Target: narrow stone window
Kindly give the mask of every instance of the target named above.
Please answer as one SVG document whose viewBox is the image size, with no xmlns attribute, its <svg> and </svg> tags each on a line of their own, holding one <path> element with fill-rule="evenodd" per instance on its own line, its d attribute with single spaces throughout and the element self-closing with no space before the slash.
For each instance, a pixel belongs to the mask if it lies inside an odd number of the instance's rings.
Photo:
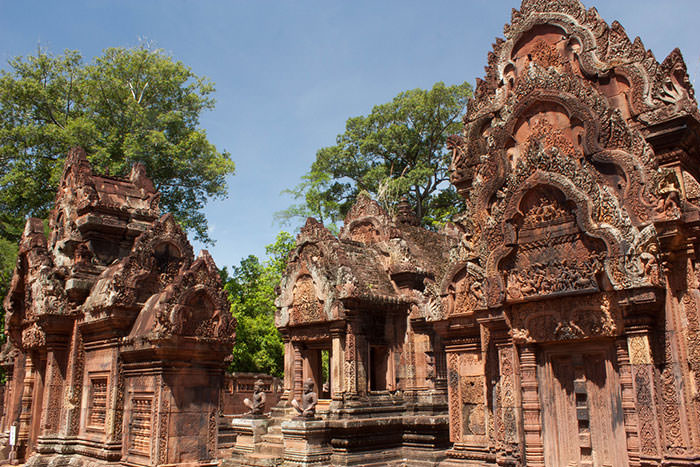
<svg viewBox="0 0 700 467">
<path fill-rule="evenodd" d="M 130 435 L 131 439 L 130 450 L 135 453 L 147 456 L 150 455 L 152 423 L 152 397 L 134 397 L 132 400 L 132 412 L 130 428 Z"/>
<path fill-rule="evenodd" d="M 104 431 L 106 418 L 107 400 L 108 384 L 107 377 L 91 377 L 90 392 L 88 426 L 89 428 Z"/>
</svg>

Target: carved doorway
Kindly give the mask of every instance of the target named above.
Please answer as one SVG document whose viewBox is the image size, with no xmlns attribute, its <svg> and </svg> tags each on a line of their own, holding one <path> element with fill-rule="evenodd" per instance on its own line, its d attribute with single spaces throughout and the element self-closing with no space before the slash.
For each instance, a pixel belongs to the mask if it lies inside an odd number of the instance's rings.
<svg viewBox="0 0 700 467">
<path fill-rule="evenodd" d="M 319 400 L 319 405 L 323 406 L 327 400 L 329 405 L 331 396 L 330 391 L 331 384 L 329 367 L 331 359 L 331 347 L 327 344 L 321 345 L 311 345 L 303 353 L 304 362 L 302 386 L 304 381 L 310 378 L 314 383 L 314 389 L 317 393 Z"/>
<path fill-rule="evenodd" d="M 544 445 L 545 463 L 546 467 L 626 467 L 628 464 L 619 378 L 613 360 L 613 346 L 601 343 L 584 345 L 560 345 L 542 348 L 538 364 L 538 383 L 542 414 L 542 430 Z"/>
</svg>

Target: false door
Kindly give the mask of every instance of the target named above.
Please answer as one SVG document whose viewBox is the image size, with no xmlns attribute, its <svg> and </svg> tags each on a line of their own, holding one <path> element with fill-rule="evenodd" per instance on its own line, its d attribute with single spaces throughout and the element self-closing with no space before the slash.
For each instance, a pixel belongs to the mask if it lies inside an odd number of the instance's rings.
<svg viewBox="0 0 700 467">
<path fill-rule="evenodd" d="M 624 467 L 628 465 L 619 379 L 613 360 L 613 345 L 589 345 L 585 346 L 557 346 L 541 350 L 538 368 L 538 382 L 542 411 L 542 430 L 544 443 L 545 465 L 549 467 Z"/>
</svg>

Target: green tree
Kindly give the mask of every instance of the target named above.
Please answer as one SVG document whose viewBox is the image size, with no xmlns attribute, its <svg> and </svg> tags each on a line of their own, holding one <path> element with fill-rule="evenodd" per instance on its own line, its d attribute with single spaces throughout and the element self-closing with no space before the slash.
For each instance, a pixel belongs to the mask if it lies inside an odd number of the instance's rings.
<svg viewBox="0 0 700 467">
<path fill-rule="evenodd" d="M 0 212 L 15 230 L 27 215 L 45 217 L 52 204 L 66 154 L 71 147 L 79 145 L 85 148 L 96 171 L 124 176 L 133 162 L 143 162 L 157 189 L 162 193 L 161 208 L 174 214 L 184 227 L 202 241 L 211 241 L 207 233 L 207 222 L 202 210 L 207 199 L 225 197 L 227 193 L 226 176 L 235 170 L 229 153 L 219 151 L 208 141 L 205 131 L 199 127 L 199 114 L 214 107 L 214 85 L 162 51 L 141 46 L 133 48 L 109 48 L 89 63 L 85 62 L 79 52 L 70 50 L 57 57 L 40 49 L 36 55 L 11 59 L 8 68 L 0 72 Z M 9 238 L 1 229 L 0 236 Z"/>
<path fill-rule="evenodd" d="M 286 265 L 288 254 L 295 245 L 294 239 L 288 232 L 279 232 L 275 242 L 266 248 L 267 258 L 263 263 L 253 254 L 241 260 L 240 265 L 233 267 L 230 275 L 227 269 L 222 270 L 222 278 L 231 303 L 231 312 L 237 320 L 236 339 L 231 367 L 231 371 L 261 372 L 281 377 L 283 373 L 283 345 L 281 337 L 274 324 L 276 288 L 279 284 Z"/>
<path fill-rule="evenodd" d="M 446 146 L 447 135 L 460 133 L 462 116 L 471 93 L 471 87 L 467 82 L 449 87 L 438 81 L 430 90 L 416 89 L 401 93 L 390 102 L 375 106 L 368 116 L 353 117 L 347 120 L 345 132 L 337 136 L 336 145 L 320 149 L 308 173 L 302 177 L 302 182 L 288 192 L 299 202 L 276 216 L 284 222 L 300 217 L 312 216 L 326 223 L 334 223 L 342 219 L 352 205 L 358 193 L 364 190 L 373 195 L 391 210 L 403 196 L 407 196 L 425 226 L 436 226 L 446 221 L 463 206 L 461 199 L 449 182 L 449 166 L 451 155 Z"/>
</svg>

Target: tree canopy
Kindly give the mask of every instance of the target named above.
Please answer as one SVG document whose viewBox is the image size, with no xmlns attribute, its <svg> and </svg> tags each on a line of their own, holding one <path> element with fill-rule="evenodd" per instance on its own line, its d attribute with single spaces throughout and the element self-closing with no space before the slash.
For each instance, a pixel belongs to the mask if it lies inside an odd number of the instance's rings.
<svg viewBox="0 0 700 467">
<path fill-rule="evenodd" d="M 312 216 L 325 223 L 332 224 L 342 219 L 354 202 L 358 193 L 364 190 L 371 194 L 391 210 L 404 195 L 414 206 L 418 217 L 427 226 L 435 226 L 445 222 L 461 208 L 463 202 L 449 182 L 449 166 L 451 155 L 446 146 L 447 135 L 461 132 L 461 119 L 472 90 L 467 82 L 449 87 L 438 81 L 430 90 L 416 89 L 401 93 L 390 102 L 375 106 L 369 115 L 349 118 L 346 123 L 345 132 L 337 136 L 336 145 L 320 149 L 308 173 L 303 176 L 300 184 L 287 192 L 300 202 L 277 215 L 284 223 L 294 218 Z"/>
<path fill-rule="evenodd" d="M 276 294 L 275 289 L 280 283 L 286 264 L 288 254 L 295 245 L 294 239 L 288 232 L 280 232 L 273 244 L 267 246 L 266 250 L 268 257 L 263 263 L 256 256 L 251 255 L 241 260 L 240 265 L 233 267 L 230 275 L 225 267 L 222 271 L 222 278 L 231 303 L 231 312 L 237 320 L 236 341 L 233 352 L 233 361 L 230 367 L 232 371 L 259 372 L 281 377 L 284 369 L 283 358 L 283 345 L 281 337 L 274 324 L 275 300 Z"/>
<path fill-rule="evenodd" d="M 10 60 L 7 69 L 0 72 L 0 214 L 0 236 L 10 239 L 27 215 L 45 217 L 52 204 L 66 155 L 72 146 L 83 146 L 96 171 L 113 175 L 125 175 L 134 161 L 143 162 L 157 189 L 162 193 L 161 206 L 163 210 L 173 213 L 181 224 L 201 241 L 209 241 L 206 219 L 202 210 L 207 199 L 225 197 L 227 193 L 226 176 L 235 170 L 229 153 L 219 151 L 207 138 L 206 132 L 198 126 L 200 113 L 214 107 L 213 84 L 161 50 L 141 46 L 133 48 L 109 48 L 88 64 L 76 50 L 55 56 L 40 49 L 37 54 Z"/>
</svg>

